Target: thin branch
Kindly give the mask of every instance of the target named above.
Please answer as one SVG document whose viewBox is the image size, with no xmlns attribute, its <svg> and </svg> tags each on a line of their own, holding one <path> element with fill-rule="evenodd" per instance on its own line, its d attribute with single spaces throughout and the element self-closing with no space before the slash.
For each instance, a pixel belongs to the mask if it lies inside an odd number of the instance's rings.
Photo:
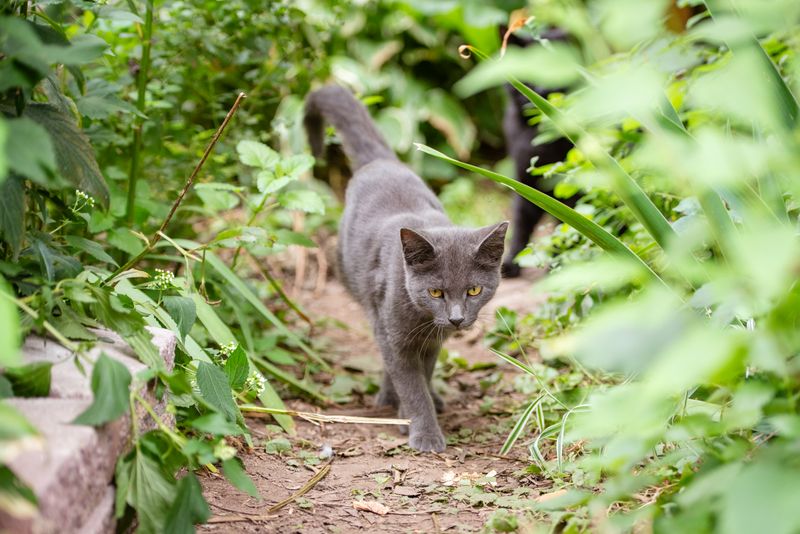
<svg viewBox="0 0 800 534">
<path fill-rule="evenodd" d="M 105 284 L 116 275 L 132 267 L 151 251 L 160 240 L 164 232 L 184 198 L 186 194 L 193 184 L 196 178 L 228 124 L 235 114 L 242 100 L 246 99 L 246 94 L 241 92 L 207 146 L 202 157 L 187 180 L 182 190 L 176 199 L 166 217 L 159 228 L 149 242 L 148 246 L 137 255 L 119 268 L 104 281 Z"/>
<path fill-rule="evenodd" d="M 309 491 L 323 478 L 328 474 L 331 468 L 332 458 L 302 487 L 296 492 L 286 499 L 272 506 L 267 510 L 268 514 L 272 514 L 289 504 Z"/>
<path fill-rule="evenodd" d="M 250 251 L 245 248 L 242 248 L 250 259 L 253 266 L 262 276 L 266 280 L 267 280 L 273 289 L 286 304 L 288 306 L 297 313 L 300 318 L 310 325 L 314 325 L 312 321 L 308 316 L 283 290 L 281 285 L 271 274 L 265 266 L 261 264 L 258 260 Z"/>
</svg>

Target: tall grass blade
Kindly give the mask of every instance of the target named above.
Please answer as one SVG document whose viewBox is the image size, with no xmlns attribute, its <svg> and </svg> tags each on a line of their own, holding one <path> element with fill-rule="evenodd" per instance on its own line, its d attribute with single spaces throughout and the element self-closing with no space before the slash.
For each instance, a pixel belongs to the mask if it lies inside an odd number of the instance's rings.
<svg viewBox="0 0 800 534">
<path fill-rule="evenodd" d="M 417 148 L 423 152 L 470 171 L 477 173 L 512 189 L 523 197 L 546 211 L 563 222 L 571 226 L 606 251 L 629 259 L 637 263 L 650 275 L 656 280 L 663 282 L 659 276 L 638 256 L 621 241 L 600 226 L 581 214 L 548 195 L 508 177 L 455 159 L 425 145 L 417 144 Z"/>
<path fill-rule="evenodd" d="M 522 432 L 525 428 L 529 420 L 540 404 L 545 395 L 541 395 L 535 400 L 530 402 L 521 415 L 512 430 L 509 434 L 500 451 L 500 455 L 504 455 L 507 454 L 519 438 Z"/>
</svg>

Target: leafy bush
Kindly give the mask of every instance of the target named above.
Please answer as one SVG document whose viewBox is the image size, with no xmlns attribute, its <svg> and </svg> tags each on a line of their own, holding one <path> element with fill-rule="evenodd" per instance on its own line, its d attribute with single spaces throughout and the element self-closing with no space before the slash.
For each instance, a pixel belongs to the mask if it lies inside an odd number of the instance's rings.
<svg viewBox="0 0 800 534">
<path fill-rule="evenodd" d="M 430 166 L 409 148 L 412 135 L 444 148 L 449 142 L 462 157 L 475 148 L 479 132 L 465 107 L 445 89 L 467 69 L 456 53 L 456 34 L 463 31 L 475 45 L 497 46 L 497 35 L 490 23 L 503 17 L 493 6 L 463 9 L 455 2 L 432 9 L 425 4 L 384 2 L 363 6 L 337 0 L 322 2 L 184 2 L 7 1 L 0 10 L 0 332 L 0 397 L 47 395 L 51 368 L 46 365 L 21 366 L 18 348 L 22 337 L 33 331 L 53 337 L 75 353 L 78 364 L 98 336 L 93 328 L 104 327 L 121 334 L 151 371 L 134 377 L 113 360 L 100 356 L 93 371 L 95 401 L 77 422 L 99 426 L 136 407 L 153 413 L 148 401 L 136 393 L 140 384 L 153 381 L 177 414 L 177 430 L 162 425 L 146 434 L 134 426 L 134 449 L 117 463 L 117 517 L 136 512 L 142 531 L 183 531 L 209 516 L 192 469 L 219 464 L 232 485 L 254 496 L 257 490 L 242 469 L 234 445 L 252 445 L 239 405 L 260 401 L 289 434 L 295 432 L 291 417 L 280 415 L 287 390 L 321 402 L 328 400 L 320 384 L 300 378 L 328 368 L 305 336 L 307 316 L 285 293 L 264 258 L 292 246 L 315 247 L 312 234 L 335 223 L 336 208 L 324 185 L 308 179 L 314 161 L 306 153 L 301 121 L 303 93 L 332 77 L 352 87 L 380 109 L 378 116 L 397 150 Z M 175 370 L 166 370 L 143 327 L 160 325 L 179 336 Z M 1 402 L 3 447 L 36 432 L 17 411 Z M 4 465 L 0 490 L 4 503 L 35 499 Z M 438 165 L 430 176 L 441 182 L 454 177 L 448 165 Z M 463 190 L 453 203 L 456 211 L 465 203 Z M 487 110 L 478 98 L 469 108 Z M 483 137 L 498 140 L 488 127 Z"/>
<path fill-rule="evenodd" d="M 506 315 L 493 336 L 502 356 L 538 379 L 538 388 L 507 445 L 524 435 L 526 424 L 539 430 L 528 446 L 538 468 L 561 480 L 568 491 L 539 509 L 562 511 L 552 517 L 569 531 L 603 528 L 627 530 L 649 524 L 655 531 L 796 532 L 800 526 L 793 506 L 800 488 L 798 391 L 800 243 L 798 239 L 798 123 L 800 6 L 786 2 L 690 2 L 698 9 L 684 33 L 672 34 L 663 25 L 666 2 L 599 2 L 591 12 L 576 3 L 543 2 L 537 18 L 574 30 L 575 43 L 509 51 L 503 60 L 485 60 L 456 86 L 462 96 L 509 80 L 537 106 L 548 125 L 575 142 L 569 182 L 589 193 L 588 208 L 576 211 L 507 178 L 454 160 L 424 146 L 422 150 L 507 185 L 583 234 L 554 258 L 570 257 L 539 288 L 552 293 L 551 304 L 532 319 Z M 550 337 L 535 342 L 546 365 L 525 363 L 506 353 L 509 349 L 523 355 L 531 330 Z M 546 85 L 573 84 L 569 96 L 547 101 L 518 81 Z M 559 361 L 582 370 L 582 380 L 548 380 L 547 368 L 559 369 Z M 512 325 L 522 338 L 505 333 Z M 597 215 L 617 211 L 610 219 Z"/>
</svg>

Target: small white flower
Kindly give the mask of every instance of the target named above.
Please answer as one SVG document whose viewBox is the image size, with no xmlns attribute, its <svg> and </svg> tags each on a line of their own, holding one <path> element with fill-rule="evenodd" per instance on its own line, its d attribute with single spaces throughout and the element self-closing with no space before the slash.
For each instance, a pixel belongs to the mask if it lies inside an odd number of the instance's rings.
<svg viewBox="0 0 800 534">
<path fill-rule="evenodd" d="M 151 283 L 150 286 L 155 289 L 162 290 L 167 290 L 172 288 L 175 286 L 174 282 L 175 278 L 174 274 L 170 271 L 165 270 L 156 268 L 155 270 L 155 274 Z"/>
<path fill-rule="evenodd" d="M 260 395 L 264 391 L 266 379 L 257 371 L 252 371 L 248 377 L 243 388 L 247 391 L 253 391 L 256 395 Z"/>
</svg>

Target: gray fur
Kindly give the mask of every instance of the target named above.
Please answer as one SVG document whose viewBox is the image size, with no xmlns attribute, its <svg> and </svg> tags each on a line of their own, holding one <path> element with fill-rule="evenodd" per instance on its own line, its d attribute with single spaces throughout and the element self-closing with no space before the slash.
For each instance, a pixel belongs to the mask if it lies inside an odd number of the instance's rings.
<svg viewBox="0 0 800 534">
<path fill-rule="evenodd" d="M 435 416 L 445 406 L 431 388 L 431 377 L 443 341 L 456 330 L 469 328 L 497 288 L 507 222 L 479 229 L 459 228 L 450 222 L 437 198 L 418 176 L 391 155 L 385 158 L 386 144 L 371 121 L 365 108 L 346 91 L 336 87 L 327 87 L 309 96 L 313 114 L 325 116 L 337 129 L 352 160 L 359 166 L 347 187 L 344 213 L 340 225 L 338 253 L 343 284 L 366 311 L 383 357 L 385 374 L 377 404 L 397 406 L 401 415 L 411 419 L 409 445 L 420 451 L 443 451 L 445 440 Z M 468 297 L 467 288 L 482 285 L 481 294 Z M 431 288 L 443 290 L 443 298 L 433 298 L 429 292 Z"/>
</svg>

